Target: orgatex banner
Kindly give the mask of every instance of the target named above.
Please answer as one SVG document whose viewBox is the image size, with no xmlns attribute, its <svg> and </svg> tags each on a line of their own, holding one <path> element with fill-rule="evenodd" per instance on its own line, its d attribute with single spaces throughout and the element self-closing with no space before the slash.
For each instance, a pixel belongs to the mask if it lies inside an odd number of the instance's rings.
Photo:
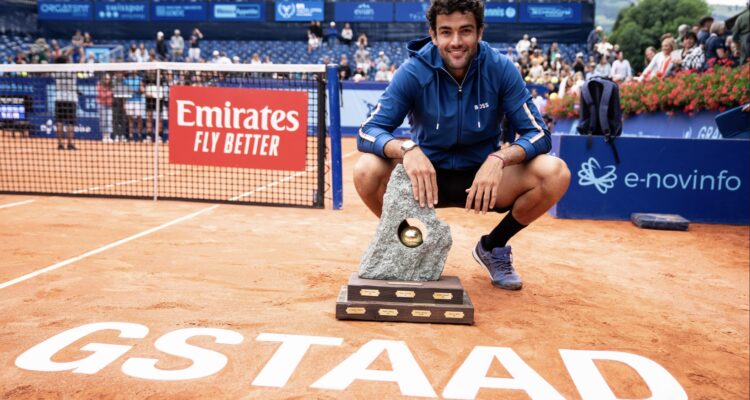
<svg viewBox="0 0 750 400">
<path fill-rule="evenodd" d="M 306 92 L 277 91 L 254 89 L 174 86 L 170 89 L 169 110 L 170 131 L 169 150 L 169 163 L 181 164 L 300 171 L 305 170 L 308 96 Z"/>
<path fill-rule="evenodd" d="M 562 218 L 609 219 L 629 219 L 632 213 L 655 213 L 678 214 L 694 222 L 750 224 L 750 146 L 748 140 L 706 139 L 676 139 L 619 137 L 615 141 L 621 163 L 615 162 L 612 150 L 602 137 L 593 137 L 591 148 L 587 146 L 588 138 L 584 136 L 552 135 L 553 152 L 566 162 L 571 173 L 570 187 L 551 213 Z"/>
</svg>

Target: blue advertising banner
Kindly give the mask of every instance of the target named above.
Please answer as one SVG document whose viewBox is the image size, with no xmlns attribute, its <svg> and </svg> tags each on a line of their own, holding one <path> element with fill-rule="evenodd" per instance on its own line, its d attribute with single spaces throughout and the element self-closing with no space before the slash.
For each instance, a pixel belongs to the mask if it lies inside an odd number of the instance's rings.
<svg viewBox="0 0 750 400">
<path fill-rule="evenodd" d="M 520 3 L 520 7 L 519 22 L 524 23 L 538 23 L 561 24 L 580 24 L 582 20 L 582 12 L 581 3 Z"/>
<path fill-rule="evenodd" d="M 395 4 L 395 22 L 426 22 L 426 12 L 430 4 L 429 2 L 399 2 Z M 485 8 L 486 6 L 490 3 L 486 3 Z"/>
<path fill-rule="evenodd" d="M 114 1 L 104 2 L 100 1 L 95 3 L 95 12 L 94 17 L 96 20 L 115 21 L 147 21 L 149 18 L 149 9 L 147 1 L 130 1 L 126 2 L 120 1 Z"/>
<path fill-rule="evenodd" d="M 209 15 L 209 19 L 215 21 L 243 21 L 258 22 L 265 21 L 265 3 L 261 0 L 255 0 L 257 1 L 225 2 L 211 3 L 211 11 Z"/>
<path fill-rule="evenodd" d="M 613 219 L 629 219 L 632 213 L 657 213 L 678 214 L 694 222 L 741 224 L 750 223 L 750 148 L 746 139 L 738 145 L 739 140 L 620 138 L 616 141 L 621 163 L 615 163 L 612 150 L 601 137 L 596 137 L 591 148 L 587 148 L 587 136 L 552 135 L 553 153 L 566 161 L 571 173 L 571 181 L 568 191 L 551 212 L 560 218 Z"/>
<path fill-rule="evenodd" d="M 207 19 L 207 4 L 203 2 L 154 2 L 152 10 L 152 19 L 156 21 L 202 21 Z"/>
<path fill-rule="evenodd" d="M 505 3 L 485 2 L 485 21 L 492 23 L 516 23 L 518 11 L 517 9 L 517 5 L 512 3 Z"/>
<path fill-rule="evenodd" d="M 691 116 L 681 113 L 676 113 L 671 116 L 664 113 L 647 113 L 626 117 L 624 121 L 622 135 L 628 137 L 680 138 L 691 139 L 718 139 L 722 137 L 715 122 L 716 111 L 702 111 Z M 579 120 L 575 119 L 565 119 L 556 121 L 553 133 L 578 135 L 577 128 Z"/>
<path fill-rule="evenodd" d="M 393 22 L 393 3 L 389 2 L 336 2 L 334 12 L 336 21 L 347 22 Z"/>
<path fill-rule="evenodd" d="M 74 1 L 58 0 L 38 0 L 38 14 L 37 18 L 40 20 L 68 20 L 72 21 L 79 20 L 79 21 L 90 20 L 93 18 L 93 4 L 89 1 L 82 1 L 78 0 Z"/>
<path fill-rule="evenodd" d="M 279 22 L 308 21 L 322 21 L 324 18 L 324 0 L 282 0 L 275 2 L 275 21 Z"/>
</svg>

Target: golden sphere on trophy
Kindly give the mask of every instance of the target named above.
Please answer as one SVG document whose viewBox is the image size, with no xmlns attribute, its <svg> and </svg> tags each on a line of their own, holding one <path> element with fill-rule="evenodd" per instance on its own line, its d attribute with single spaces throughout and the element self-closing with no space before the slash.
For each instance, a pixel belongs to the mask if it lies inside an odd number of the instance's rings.
<svg viewBox="0 0 750 400">
<path fill-rule="evenodd" d="M 399 233 L 399 238 L 402 244 L 408 247 L 412 248 L 420 246 L 423 242 L 423 238 L 422 233 L 417 227 L 413 226 L 408 226 Z"/>
</svg>

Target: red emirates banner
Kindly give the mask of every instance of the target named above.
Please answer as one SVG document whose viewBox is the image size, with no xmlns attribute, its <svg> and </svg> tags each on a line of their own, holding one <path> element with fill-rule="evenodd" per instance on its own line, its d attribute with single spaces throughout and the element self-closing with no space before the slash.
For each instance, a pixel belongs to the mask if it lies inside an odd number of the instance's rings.
<svg viewBox="0 0 750 400">
<path fill-rule="evenodd" d="M 306 165 L 307 117 L 308 96 L 306 92 L 252 89 L 206 87 L 174 86 L 170 88 L 169 111 L 169 163 L 181 164 L 299 171 L 303 171 Z"/>
</svg>

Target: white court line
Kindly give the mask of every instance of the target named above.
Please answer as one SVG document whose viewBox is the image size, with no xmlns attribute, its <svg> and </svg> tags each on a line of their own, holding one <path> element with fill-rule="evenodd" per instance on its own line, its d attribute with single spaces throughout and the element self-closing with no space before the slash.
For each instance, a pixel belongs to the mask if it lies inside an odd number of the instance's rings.
<svg viewBox="0 0 750 400">
<path fill-rule="evenodd" d="M 17 206 L 30 203 L 36 201 L 32 199 L 32 200 L 21 201 L 19 202 L 11 203 L 0 205 L 0 209 L 5 208 L 14 207 L 12 206 Z"/>
<path fill-rule="evenodd" d="M 342 158 L 347 158 L 355 154 L 361 153 L 357 150 L 354 151 L 350 152 L 343 155 Z"/>
<path fill-rule="evenodd" d="M 163 229 L 175 224 L 191 219 L 201 214 L 212 210 L 220 206 L 217 204 L 185 216 L 176 219 L 158 226 L 136 234 L 90 251 L 80 255 L 19 277 L 4 283 L 0 284 L 0 290 L 45 273 L 58 269 L 72 263 L 102 252 Z"/>
<path fill-rule="evenodd" d="M 307 173 L 313 169 L 309 168 L 304 171 L 300 171 L 290 175 L 280 180 L 272 182 L 262 186 L 257 187 L 253 190 L 246 192 L 234 197 L 230 198 L 229 201 L 236 201 L 244 197 L 248 197 L 258 192 L 264 191 L 269 188 L 276 186 L 281 183 L 286 182 L 297 177 Z"/>
<path fill-rule="evenodd" d="M 138 183 L 145 181 L 149 181 L 154 179 L 154 175 L 150 175 L 142 178 L 124 181 L 114 183 L 103 186 L 96 186 L 90 187 L 86 189 L 81 189 L 71 192 L 71 194 L 77 194 L 96 191 L 102 189 L 107 189 L 116 186 L 128 185 Z M 160 179 L 166 176 L 171 176 L 178 175 L 180 172 L 169 172 L 171 173 L 157 175 L 159 179 Z"/>
</svg>

